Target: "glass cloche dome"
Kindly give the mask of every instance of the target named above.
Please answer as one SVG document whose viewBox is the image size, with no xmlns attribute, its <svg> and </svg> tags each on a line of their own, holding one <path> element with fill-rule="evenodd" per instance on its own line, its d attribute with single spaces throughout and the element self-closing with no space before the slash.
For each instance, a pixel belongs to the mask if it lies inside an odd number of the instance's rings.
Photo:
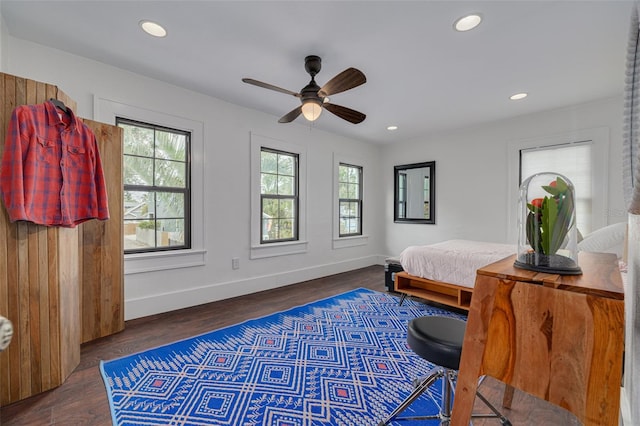
<svg viewBox="0 0 640 426">
<path fill-rule="evenodd" d="M 519 196 L 518 221 L 518 254 L 513 266 L 534 271 L 570 275 L 575 275 L 583 273 L 578 265 L 577 234 L 575 208 L 575 194 L 574 187 L 570 180 L 564 176 L 554 172 L 546 172 L 533 175 L 526 179 L 520 187 Z"/>
</svg>

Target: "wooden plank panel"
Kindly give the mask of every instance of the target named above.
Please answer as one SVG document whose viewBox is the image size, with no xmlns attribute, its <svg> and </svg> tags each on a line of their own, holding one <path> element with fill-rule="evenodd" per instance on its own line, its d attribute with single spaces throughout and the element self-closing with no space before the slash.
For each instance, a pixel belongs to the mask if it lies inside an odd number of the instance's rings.
<svg viewBox="0 0 640 426">
<path fill-rule="evenodd" d="M 20 371 L 21 375 L 21 396 L 32 395 L 32 387 L 37 379 L 37 370 L 32 362 L 33 335 L 31 316 L 31 298 L 32 286 L 29 262 L 29 239 L 28 224 L 24 223 L 18 223 L 18 235 L 19 277 L 20 318 L 22 329 L 28 334 L 22 334 L 29 337 L 21 340 L 21 358 L 20 363 L 21 367 Z M 26 84 L 24 78 L 16 77 L 15 82 L 15 100 L 16 106 L 26 103 Z"/>
<path fill-rule="evenodd" d="M 52 386 L 56 386 L 63 382 L 64 378 L 61 372 L 61 343 L 60 328 L 63 326 L 60 321 L 60 306 L 59 302 L 60 294 L 60 254 L 58 251 L 58 236 L 59 230 L 56 228 L 47 228 L 47 237 L 49 250 L 48 281 L 49 305 L 49 332 L 51 345 L 50 350 L 51 358 L 50 358 L 51 382 Z M 55 98 L 57 93 L 57 89 L 54 85 L 44 84 L 44 98 L 37 101 L 43 102 L 51 98 Z"/>
<path fill-rule="evenodd" d="M 17 237 L 18 275 L 17 279 L 18 291 L 19 321 L 18 333 L 23 337 L 20 341 L 20 362 L 19 366 L 20 376 L 20 392 L 21 398 L 28 397 L 31 393 L 31 334 L 29 316 L 29 285 L 28 278 L 29 266 L 28 257 L 27 224 L 23 222 L 17 224 Z"/>
<path fill-rule="evenodd" d="M 30 272 L 38 271 L 34 278 L 37 282 L 37 294 L 32 294 L 30 300 L 33 312 L 31 317 L 32 331 L 37 327 L 38 339 L 38 345 L 33 347 L 38 356 L 32 356 L 32 361 L 36 366 L 39 374 L 37 385 L 42 390 L 51 389 L 50 349 L 49 326 L 48 274 L 47 255 L 48 251 L 46 234 L 46 228 L 32 224 L 30 228 L 30 251 L 32 247 L 35 255 L 30 253 Z M 29 79 L 25 80 L 26 88 L 25 104 L 36 104 L 42 102 L 45 98 L 45 84 Z"/>
<path fill-rule="evenodd" d="M 9 280 L 8 255 L 9 236 L 8 229 L 9 222 L 6 210 L 0 208 L 0 314 L 10 319 L 9 308 L 9 291 L 8 284 Z M 0 381 L 2 385 L 0 388 L 0 402 L 9 400 L 11 383 L 10 378 L 11 375 L 9 351 L 0 352 Z M 7 129 L 8 116 L 5 112 L 4 103 L 7 97 L 5 90 L 5 80 L 4 76 L 0 75 L 0 111 L 0 133 L 3 138 L 0 144 L 0 159 L 4 149 L 4 139 Z"/>
<path fill-rule="evenodd" d="M 30 318 L 31 311 L 30 310 L 31 305 L 30 301 L 31 289 L 29 257 L 28 224 L 23 222 L 17 223 L 18 231 L 18 274 L 19 298 L 20 320 L 20 333 L 26 337 L 21 340 L 20 351 L 20 382 L 21 388 L 20 393 L 21 397 L 26 397 L 33 394 L 32 389 L 34 378 L 34 367 L 32 361 L 32 355 L 33 337 Z M 16 106 L 25 104 L 26 100 L 25 78 L 15 77 L 15 104 Z"/>
<path fill-rule="evenodd" d="M 46 230 L 38 233 L 39 256 L 38 261 L 40 296 L 39 299 L 39 306 L 41 354 L 40 365 L 41 363 L 42 385 L 42 389 L 49 389 L 53 387 L 51 376 L 51 366 L 50 362 L 51 356 L 51 342 L 49 330 L 49 278 L 48 255 L 49 251 L 47 234 Z"/>
<path fill-rule="evenodd" d="M 59 266 L 60 287 L 59 300 L 60 336 L 60 355 L 61 383 L 71 374 L 80 361 L 80 353 L 81 331 L 79 289 L 80 285 L 79 268 L 79 228 L 59 228 L 58 238 Z M 77 104 L 61 90 L 55 86 L 55 95 L 51 96 L 64 102 L 66 106 L 75 112 L 77 108 Z"/>
<path fill-rule="evenodd" d="M 16 400 L 20 398 L 21 380 L 20 381 L 21 373 L 20 367 L 21 363 L 21 353 L 22 341 L 25 337 L 15 330 L 20 330 L 22 326 L 20 320 L 20 294 L 19 289 L 18 258 L 16 255 L 7 258 L 7 278 L 9 307 L 8 312 L 8 318 L 13 322 L 14 330 L 14 335 L 11 344 L 8 349 L 9 363 L 10 363 L 9 388 L 10 400 Z M 15 76 L 4 75 L 5 93 L 3 108 L 3 115 L 5 118 L 5 124 L 7 125 L 12 112 L 16 105 L 15 93 Z M 5 209 L 3 212 L 3 219 L 6 221 L 8 234 L 7 243 L 7 253 L 18 254 L 18 233 L 17 227 L 9 222 L 8 214 Z"/>
<path fill-rule="evenodd" d="M 59 296 L 61 329 L 60 334 L 61 343 L 60 352 L 60 362 L 62 381 L 71 374 L 80 361 L 81 328 L 79 290 L 80 285 L 79 268 L 79 228 L 60 228 L 58 236 L 58 252 L 62 255 L 59 259 L 60 292 Z M 56 86 L 55 98 L 60 100 L 75 113 L 77 109 L 77 103 Z"/>
<path fill-rule="evenodd" d="M 19 255 L 20 316 L 23 330 L 28 330 L 29 339 L 23 338 L 21 348 L 21 395 L 26 396 L 41 391 L 40 368 L 39 360 L 40 355 L 39 346 L 39 323 L 38 318 L 39 310 L 37 304 L 39 293 L 37 275 L 37 269 L 32 266 L 32 260 L 37 259 L 37 242 L 37 238 L 33 238 L 33 232 L 37 232 L 32 224 L 26 223 L 18 223 Z M 17 76 L 15 80 L 16 93 L 15 98 L 16 107 L 27 103 L 27 80 Z"/>
<path fill-rule="evenodd" d="M 60 255 L 59 271 L 60 283 L 59 303 L 60 331 L 60 353 L 61 383 L 71 374 L 80 361 L 80 352 L 81 330 L 78 285 L 79 281 L 78 270 L 79 259 L 78 252 L 78 241 L 79 235 L 78 228 L 58 228 L 58 251 Z"/>
<path fill-rule="evenodd" d="M 38 393 L 42 391 L 41 369 L 41 348 L 40 311 L 39 304 L 40 300 L 39 261 L 39 246 L 38 242 L 39 226 L 31 223 L 27 223 L 27 234 L 28 262 L 29 266 L 28 271 L 29 305 L 28 309 L 30 338 L 30 356 L 29 363 L 31 370 L 31 393 Z"/>
<path fill-rule="evenodd" d="M 36 82 L 32 80 L 26 79 L 25 82 L 25 103 L 28 104 L 33 104 L 37 103 L 37 93 L 36 88 L 37 84 Z"/>
<path fill-rule="evenodd" d="M 51 383 L 54 385 L 61 382 L 60 366 L 60 362 L 59 309 L 59 292 L 58 279 L 59 269 L 58 265 L 59 259 L 59 254 L 57 248 L 57 234 L 58 230 L 50 227 L 47 231 L 47 246 L 52 249 L 48 251 L 48 283 L 49 305 L 49 321 L 50 351 L 51 357 L 49 361 L 51 373 Z"/>
<path fill-rule="evenodd" d="M 45 83 L 41 82 L 36 82 L 36 96 L 34 100 L 33 101 L 34 103 L 38 103 L 43 102 L 46 98 L 47 100 L 47 94 L 46 89 L 47 91 L 47 86 Z"/>
<path fill-rule="evenodd" d="M 95 133 L 103 167 L 108 195 L 110 219 L 106 221 L 87 221 L 82 226 L 83 249 L 81 253 L 82 274 L 82 341 L 85 342 L 124 330 L 124 282 L 122 214 L 123 216 L 122 185 L 122 130 L 115 126 L 84 119 L 85 124 Z"/>
</svg>

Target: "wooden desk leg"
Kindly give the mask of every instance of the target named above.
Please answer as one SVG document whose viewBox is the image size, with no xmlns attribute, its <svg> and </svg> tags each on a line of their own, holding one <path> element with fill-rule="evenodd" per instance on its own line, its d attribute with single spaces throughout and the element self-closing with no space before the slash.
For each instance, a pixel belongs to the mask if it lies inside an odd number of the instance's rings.
<svg viewBox="0 0 640 426">
<path fill-rule="evenodd" d="M 586 385 L 586 413 L 583 421 L 585 425 L 618 425 L 620 405 L 620 386 L 622 379 L 624 343 L 624 302 L 620 300 L 610 300 L 602 298 L 589 298 L 588 300 L 593 318 L 591 322 L 594 328 L 593 336 L 594 342 L 589 376 Z"/>
<path fill-rule="evenodd" d="M 476 282 L 469 312 L 462 353 L 451 421 L 451 426 L 469 426 L 478 385 L 478 380 L 482 373 L 482 363 L 488 332 L 489 319 L 493 310 L 494 299 L 493 295 L 496 290 L 497 280 L 478 276 Z"/>
</svg>

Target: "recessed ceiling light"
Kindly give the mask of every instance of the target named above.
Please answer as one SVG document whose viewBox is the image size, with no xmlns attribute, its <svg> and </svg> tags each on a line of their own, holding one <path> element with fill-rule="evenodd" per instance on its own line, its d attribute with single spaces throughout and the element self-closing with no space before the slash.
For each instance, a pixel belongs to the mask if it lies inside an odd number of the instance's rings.
<svg viewBox="0 0 640 426">
<path fill-rule="evenodd" d="M 480 14 L 471 14 L 466 16 L 462 17 L 455 21 L 454 26 L 455 30 L 461 32 L 468 31 L 478 26 L 482 22 L 482 18 Z"/>
<path fill-rule="evenodd" d="M 518 93 L 510 96 L 509 100 L 519 100 L 527 97 L 528 95 L 527 93 L 521 92 L 523 93 Z"/>
<path fill-rule="evenodd" d="M 391 125 L 387 127 L 387 130 L 392 131 L 397 130 L 398 128 L 398 126 L 392 125 Z"/>
<path fill-rule="evenodd" d="M 151 21 L 143 20 L 139 22 L 140 27 L 147 33 L 155 37 L 164 37 L 167 35 L 167 31 L 159 24 Z"/>
</svg>

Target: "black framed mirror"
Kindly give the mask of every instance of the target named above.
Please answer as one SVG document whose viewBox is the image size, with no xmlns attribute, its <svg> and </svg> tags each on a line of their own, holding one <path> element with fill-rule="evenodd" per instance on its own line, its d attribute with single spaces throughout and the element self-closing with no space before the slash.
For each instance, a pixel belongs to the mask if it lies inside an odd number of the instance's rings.
<svg viewBox="0 0 640 426">
<path fill-rule="evenodd" d="M 402 222 L 428 224 L 435 224 L 435 161 L 428 162 L 400 165 L 394 167 L 394 222 Z"/>
</svg>

